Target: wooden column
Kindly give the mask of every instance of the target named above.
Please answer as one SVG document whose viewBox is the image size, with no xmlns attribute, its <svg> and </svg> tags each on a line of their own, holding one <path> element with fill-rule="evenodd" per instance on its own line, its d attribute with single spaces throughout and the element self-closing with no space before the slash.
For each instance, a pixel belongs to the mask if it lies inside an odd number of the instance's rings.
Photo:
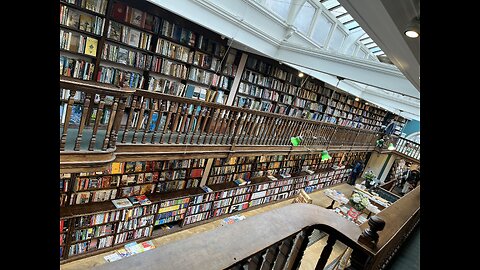
<svg viewBox="0 0 480 270">
<path fill-rule="evenodd" d="M 103 115 L 104 105 L 105 107 L 105 103 L 104 99 L 105 97 L 106 96 L 102 95 L 99 104 L 96 115 L 94 127 L 92 133 L 92 137 L 90 141 L 89 148 L 87 148 L 91 151 L 93 151 L 95 147 L 96 139 L 96 135 L 98 130 L 99 124 L 100 126 L 100 121 Z"/>
<path fill-rule="evenodd" d="M 336 238 L 331 234 L 330 234 L 327 240 L 327 243 L 322 252 L 315 268 L 315 270 L 323 270 L 329 258 L 334 245 L 336 241 Z"/>
<path fill-rule="evenodd" d="M 144 113 L 147 101 L 147 98 L 143 97 L 143 98 L 139 113 L 138 114 L 136 126 L 132 137 L 132 141 L 130 141 L 134 144 L 136 144 L 137 140 L 137 134 L 141 128 L 144 120 Z"/>
<path fill-rule="evenodd" d="M 215 158 L 209 158 L 207 161 L 201 181 L 199 185 L 201 187 L 205 186 L 207 182 L 211 169 L 214 159 Z"/>
<path fill-rule="evenodd" d="M 118 103 L 119 99 L 117 96 L 114 100 L 114 102 L 111 109 L 111 113 L 108 120 L 108 125 L 106 129 L 106 133 L 105 138 L 103 143 L 102 148 L 103 151 L 107 150 L 109 144 L 110 136 L 111 133 L 114 125 L 114 122 L 118 106 Z"/>
<path fill-rule="evenodd" d="M 74 97 L 76 92 L 77 91 L 74 90 L 70 91 L 70 96 L 68 100 L 65 121 L 63 126 L 63 130 L 60 142 L 60 151 L 64 151 L 65 149 L 65 147 L 67 135 L 70 119 L 72 110 L 72 107 L 74 103 Z M 83 111 L 82 114 L 83 116 Z"/>
<path fill-rule="evenodd" d="M 234 80 L 231 87 L 226 104 L 228 106 L 232 106 L 235 99 L 236 94 L 238 90 L 238 87 L 240 83 L 243 71 L 244 71 L 246 60 L 247 62 L 248 54 L 246 53 L 242 53 L 242 55 L 240 59 L 236 74 L 235 75 Z"/>
<path fill-rule="evenodd" d="M 129 115 L 127 119 L 127 120 L 122 137 L 121 143 L 126 143 L 126 136 L 128 132 L 132 122 L 137 100 L 138 96 L 134 96 L 131 103 Z"/>
<path fill-rule="evenodd" d="M 117 111 L 115 115 L 114 122 L 111 133 L 109 143 L 109 148 L 115 148 L 120 127 L 126 105 L 125 101 L 127 100 L 125 98 L 121 98 L 119 104 L 118 108 L 117 106 Z"/>
<path fill-rule="evenodd" d="M 153 116 L 157 102 L 157 100 L 153 98 L 151 98 L 149 102 L 150 102 L 150 109 L 146 123 L 143 135 L 141 142 L 143 144 L 147 143 L 146 142 L 147 133 L 149 132 L 150 128 L 150 126 L 149 126 Z"/>
<path fill-rule="evenodd" d="M 85 123 L 87 115 L 88 108 L 90 105 L 90 101 L 91 95 L 86 95 L 86 97 L 83 106 L 82 112 L 82 116 L 80 121 L 80 125 L 79 127 L 74 149 L 75 151 L 79 151 L 81 147 L 81 145 L 83 134 L 83 130 L 85 126 Z"/>
</svg>

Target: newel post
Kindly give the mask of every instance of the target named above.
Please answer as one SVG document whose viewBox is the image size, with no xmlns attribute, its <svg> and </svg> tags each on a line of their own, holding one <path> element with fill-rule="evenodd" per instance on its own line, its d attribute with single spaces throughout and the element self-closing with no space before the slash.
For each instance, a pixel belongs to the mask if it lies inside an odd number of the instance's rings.
<svg viewBox="0 0 480 270">
<path fill-rule="evenodd" d="M 385 221 L 379 217 L 375 216 L 373 216 L 369 218 L 368 222 L 369 228 L 367 228 L 363 231 L 358 240 L 360 242 L 370 246 L 375 247 L 378 241 L 379 237 L 378 233 L 376 232 L 383 230 L 385 226 Z"/>
<path fill-rule="evenodd" d="M 368 221 L 369 228 L 366 228 L 359 237 L 358 241 L 372 249 L 375 249 L 379 239 L 379 236 L 377 232 L 383 230 L 385 226 L 385 221 L 379 217 L 375 216 L 371 216 Z M 350 262 L 351 263 L 347 270 L 353 270 L 368 269 L 367 265 L 371 263 L 372 257 L 365 253 L 357 249 L 354 249 L 351 255 Z"/>
</svg>

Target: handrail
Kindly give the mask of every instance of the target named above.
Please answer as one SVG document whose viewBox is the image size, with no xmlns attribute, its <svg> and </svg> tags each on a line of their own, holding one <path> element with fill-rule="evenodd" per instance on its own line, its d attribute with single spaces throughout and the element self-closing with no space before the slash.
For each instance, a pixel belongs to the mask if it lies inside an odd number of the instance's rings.
<svg viewBox="0 0 480 270">
<path fill-rule="evenodd" d="M 402 137 L 395 137 L 395 151 L 415 159 L 420 160 L 420 144 Z"/>
<path fill-rule="evenodd" d="M 388 207 L 375 216 L 371 217 L 368 222 L 358 226 L 332 211 L 316 205 L 299 203 L 289 205 L 256 215 L 236 223 L 220 227 L 163 245 L 159 248 L 114 262 L 97 265 L 93 269 L 100 270 L 127 269 L 131 270 L 142 269 L 154 269 L 155 266 L 162 265 L 162 269 L 246 269 L 298 269 L 309 241 L 308 237 L 317 229 L 328 234 L 327 242 L 320 256 L 315 269 L 323 269 L 337 240 L 353 250 L 349 269 L 383 269 L 408 235 L 419 222 L 419 189 L 417 188 Z"/>
<path fill-rule="evenodd" d="M 382 231 L 378 233 L 379 237 L 378 242 L 364 253 L 357 250 L 352 253 L 352 267 L 349 269 L 383 269 L 389 262 L 400 246 L 413 230 L 420 220 L 420 188 L 418 187 L 396 201 L 391 205 L 383 210 L 375 216 L 384 220 L 386 224 Z M 365 223 L 359 227 L 365 232 L 369 228 L 369 224 Z"/>
<path fill-rule="evenodd" d="M 139 269 L 155 269 L 154 266 L 162 265 L 162 269 L 199 269 L 210 270 L 226 269 L 262 251 L 268 252 L 270 246 L 276 247 L 278 253 L 273 258 L 273 263 L 283 251 L 280 242 L 287 240 L 290 242 L 290 251 L 296 246 L 298 256 L 302 255 L 308 241 L 303 241 L 303 250 L 298 243 L 297 234 L 303 234 L 302 239 L 307 240 L 312 231 L 316 228 L 328 233 L 349 246 L 365 251 L 364 246 L 356 242 L 361 232 L 360 228 L 332 211 L 316 205 L 299 203 L 289 205 L 256 215 L 234 224 L 224 226 L 164 245 L 158 248 L 117 261 L 103 264 L 93 268 L 97 270 L 124 269 L 134 270 Z M 268 255 L 264 261 L 270 260 Z M 294 257 L 289 262 L 293 264 Z"/>
<path fill-rule="evenodd" d="M 355 128 L 301 118 L 208 102 L 139 89 L 113 87 L 105 84 L 61 77 L 60 86 L 71 90 L 67 102 L 65 119 L 63 126 L 60 147 L 61 151 L 72 150 L 104 151 L 115 147 L 119 139 L 122 144 L 153 145 L 165 144 L 226 145 L 262 145 L 291 146 L 290 137 L 303 136 L 302 145 L 318 146 L 363 147 L 373 145 L 377 135 L 376 131 Z M 77 115 L 78 131 L 69 122 L 74 106 L 81 106 L 81 117 Z M 85 93 L 84 102 L 73 100 L 77 90 Z M 74 146 L 69 149 L 64 149 L 69 141 L 71 145 L 74 139 Z M 108 95 L 114 100 L 107 101 Z M 81 143 L 89 139 L 89 144 Z M 103 139 L 101 144 L 96 142 Z"/>
</svg>

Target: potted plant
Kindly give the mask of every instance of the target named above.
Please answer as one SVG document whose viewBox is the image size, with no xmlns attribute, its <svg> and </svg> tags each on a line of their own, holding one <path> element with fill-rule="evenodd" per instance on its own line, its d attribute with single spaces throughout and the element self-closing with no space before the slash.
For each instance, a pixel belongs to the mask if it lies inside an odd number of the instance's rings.
<svg viewBox="0 0 480 270">
<path fill-rule="evenodd" d="M 372 170 L 368 170 L 363 176 L 363 177 L 365 180 L 365 186 L 368 188 L 374 187 L 376 183 L 376 176 L 373 172 Z"/>
</svg>

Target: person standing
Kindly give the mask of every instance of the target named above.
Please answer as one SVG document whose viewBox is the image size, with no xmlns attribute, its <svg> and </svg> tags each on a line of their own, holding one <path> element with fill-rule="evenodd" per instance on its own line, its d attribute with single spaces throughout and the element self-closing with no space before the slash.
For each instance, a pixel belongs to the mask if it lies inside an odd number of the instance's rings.
<svg viewBox="0 0 480 270">
<path fill-rule="evenodd" d="M 352 170 L 348 184 L 353 185 L 351 186 L 355 185 L 356 180 L 363 170 L 363 162 L 361 161 L 356 161 L 356 162 Z"/>
</svg>

